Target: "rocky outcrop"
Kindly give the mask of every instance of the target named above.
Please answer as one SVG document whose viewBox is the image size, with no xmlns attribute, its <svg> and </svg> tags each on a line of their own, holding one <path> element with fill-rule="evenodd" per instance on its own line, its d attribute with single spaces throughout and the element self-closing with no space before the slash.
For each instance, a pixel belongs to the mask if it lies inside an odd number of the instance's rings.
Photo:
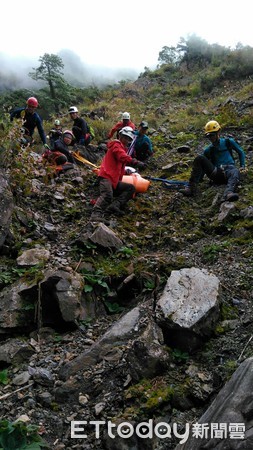
<svg viewBox="0 0 253 450">
<path fill-rule="evenodd" d="M 191 426 L 190 438 L 183 444 L 178 444 L 175 450 L 198 450 L 202 449 L 233 450 L 253 449 L 253 401 L 252 397 L 253 369 L 253 358 L 251 357 L 244 361 L 234 373 L 231 378 L 219 393 L 213 402 L 201 418 L 197 420 L 199 427 L 206 430 L 202 438 L 193 436 L 193 429 Z"/>
<path fill-rule="evenodd" d="M 178 271 L 172 271 L 164 290 L 157 304 L 156 311 L 156 320 L 163 330 L 166 343 L 169 345 L 190 351 L 200 346 L 203 341 L 206 337 L 210 336 L 219 317 L 219 303 L 218 298 L 219 282 L 218 278 L 204 269 L 193 268 L 186 269 L 182 269 Z"/>
<path fill-rule="evenodd" d="M 49 260 L 50 256 L 50 252 L 47 250 L 43 248 L 34 248 L 24 251 L 17 259 L 17 265 L 20 267 L 27 267 L 34 266 Z"/>
<path fill-rule="evenodd" d="M 117 378 L 118 372 L 122 371 L 122 366 L 124 366 L 124 377 L 137 381 L 144 377 L 150 378 L 164 372 L 169 363 L 170 359 L 169 353 L 163 345 L 163 339 L 161 331 L 154 322 L 150 313 L 150 305 L 147 302 L 133 309 L 126 314 L 113 325 L 109 329 L 104 335 L 87 350 L 74 359 L 66 363 L 60 370 L 60 378 L 66 381 L 58 388 L 55 391 L 57 401 L 63 401 L 69 393 L 69 389 L 71 389 L 72 394 L 82 390 L 83 380 L 90 377 L 98 364 L 103 362 L 109 364 L 113 369 L 114 377 Z M 106 390 L 107 378 L 104 378 L 101 382 L 100 388 Z"/>
<path fill-rule="evenodd" d="M 31 283 L 22 281 L 18 281 L 10 287 L 4 288 L 0 293 L 0 334 L 8 333 L 17 329 L 24 329 L 28 330 L 33 328 L 38 324 L 44 324 L 56 326 L 65 323 L 75 323 L 80 316 L 82 308 L 83 279 L 81 275 L 75 272 L 71 273 L 63 270 L 53 271 L 55 270 L 48 270 L 41 281 Z M 38 278 L 42 275 L 38 272 Z"/>
<path fill-rule="evenodd" d="M 87 229 L 82 233 L 79 236 L 74 242 L 80 247 L 85 246 L 90 243 L 100 246 L 102 248 L 111 250 L 119 249 L 123 244 L 122 240 L 119 238 L 115 232 L 104 224 L 100 223 L 87 231 Z"/>
<path fill-rule="evenodd" d="M 14 206 L 12 193 L 9 187 L 8 182 L 4 174 L 3 170 L 0 170 L 0 248 L 2 247 L 8 234 L 13 212 Z"/>
</svg>

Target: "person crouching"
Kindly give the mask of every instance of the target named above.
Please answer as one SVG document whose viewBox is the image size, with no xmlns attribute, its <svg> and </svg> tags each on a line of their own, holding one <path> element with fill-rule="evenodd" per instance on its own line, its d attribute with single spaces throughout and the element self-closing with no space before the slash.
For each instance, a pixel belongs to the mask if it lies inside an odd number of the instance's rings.
<svg viewBox="0 0 253 450">
<path fill-rule="evenodd" d="M 132 141 L 134 137 L 134 133 L 132 128 L 127 126 L 121 129 L 119 133 L 119 138 L 108 142 L 107 147 L 107 151 L 104 157 L 98 174 L 99 178 L 99 186 L 100 194 L 94 206 L 90 220 L 93 222 L 103 222 L 105 218 L 105 214 L 109 215 L 114 214 L 119 216 L 123 215 L 122 209 L 133 196 L 135 192 L 135 188 L 132 184 L 126 183 L 121 181 L 125 172 L 125 165 L 130 164 L 142 170 L 145 166 L 144 162 L 139 161 L 127 154 L 128 146 Z"/>
<path fill-rule="evenodd" d="M 75 160 L 70 151 L 68 147 L 71 145 L 74 138 L 73 132 L 69 130 L 65 130 L 62 134 L 59 139 L 54 142 L 54 148 L 52 149 L 53 153 L 55 151 L 61 152 L 61 153 L 66 156 L 68 162 L 75 164 Z"/>
</svg>

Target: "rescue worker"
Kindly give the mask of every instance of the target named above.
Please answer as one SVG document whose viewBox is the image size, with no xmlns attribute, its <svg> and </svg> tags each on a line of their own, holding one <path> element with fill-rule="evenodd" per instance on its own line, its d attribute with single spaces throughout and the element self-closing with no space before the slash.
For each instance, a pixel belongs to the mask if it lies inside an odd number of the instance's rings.
<svg viewBox="0 0 253 450">
<path fill-rule="evenodd" d="M 68 111 L 72 120 L 73 120 L 73 124 L 72 131 L 75 138 L 76 143 L 82 145 L 88 145 L 87 141 L 88 137 L 88 125 L 86 121 L 82 118 L 79 115 L 79 114 L 78 110 L 76 106 L 71 106 Z"/>
<path fill-rule="evenodd" d="M 66 156 L 68 162 L 75 164 L 75 160 L 68 147 L 72 144 L 74 137 L 73 133 L 69 130 L 65 130 L 62 134 L 59 139 L 55 141 L 53 150 L 51 151 L 59 152 L 64 155 Z"/>
<path fill-rule="evenodd" d="M 119 131 L 123 128 L 127 126 L 131 127 L 134 130 L 136 130 L 136 126 L 135 125 L 130 119 L 130 113 L 126 112 L 125 111 L 122 115 L 122 120 L 116 123 L 116 124 L 110 131 L 108 135 L 108 140 L 109 138 L 110 140 L 117 131 L 117 138 L 119 138 Z"/>
<path fill-rule="evenodd" d="M 55 141 L 59 139 L 59 138 L 62 134 L 62 130 L 61 123 L 59 119 L 56 119 L 54 122 L 54 127 L 50 130 L 48 134 L 49 136 L 50 144 L 50 148 L 54 149 L 54 145 Z"/>
<path fill-rule="evenodd" d="M 107 147 L 107 151 L 102 161 L 100 169 L 98 174 L 99 178 L 99 185 L 100 195 L 95 203 L 91 217 L 92 222 L 102 222 L 106 219 L 105 214 L 109 215 L 114 214 L 119 216 L 123 215 L 122 209 L 133 196 L 135 192 L 135 187 L 131 184 L 120 181 L 125 173 L 125 167 L 128 163 L 140 169 L 145 168 L 145 163 L 138 161 L 127 154 L 128 145 L 129 145 L 135 136 L 131 127 L 123 127 L 119 133 L 119 140 L 115 139 L 108 142 Z"/>
<path fill-rule="evenodd" d="M 10 114 L 10 119 L 11 123 L 14 119 L 22 119 L 22 127 L 24 130 L 23 132 L 21 128 L 21 132 L 30 139 L 30 142 L 33 142 L 32 137 L 34 133 L 36 127 L 37 127 L 41 140 L 45 148 L 48 148 L 48 145 L 46 143 L 46 135 L 43 128 L 43 122 L 36 110 L 39 105 L 37 98 L 33 97 L 29 97 L 26 102 L 26 106 L 24 107 L 15 108 Z M 26 140 L 29 141 L 29 139 Z"/>
<path fill-rule="evenodd" d="M 138 131 L 135 131 L 135 138 L 133 144 L 133 157 L 137 159 L 138 160 L 147 162 L 148 158 L 153 155 L 153 150 L 152 143 L 150 139 L 147 135 L 148 127 L 148 123 L 145 121 L 143 121 L 139 124 Z"/>
<path fill-rule="evenodd" d="M 194 196 L 197 192 L 197 186 L 205 174 L 216 184 L 225 184 L 226 186 L 222 197 L 221 202 L 238 200 L 239 196 L 235 191 L 240 179 L 240 173 L 245 173 L 245 154 L 243 150 L 235 140 L 231 138 L 220 137 L 220 132 L 221 128 L 218 122 L 213 120 L 207 122 L 204 129 L 205 135 L 212 143 L 204 149 L 203 155 L 198 155 L 194 160 L 189 182 L 189 186 L 184 189 L 180 190 L 182 194 L 189 197 Z M 240 165 L 240 169 L 236 168 L 232 152 L 233 149 L 238 154 Z"/>
</svg>

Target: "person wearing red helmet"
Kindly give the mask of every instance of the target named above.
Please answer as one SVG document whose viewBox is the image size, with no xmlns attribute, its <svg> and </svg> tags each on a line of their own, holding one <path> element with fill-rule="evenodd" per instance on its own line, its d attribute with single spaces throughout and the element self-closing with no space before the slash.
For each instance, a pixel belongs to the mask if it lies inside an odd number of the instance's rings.
<svg viewBox="0 0 253 450">
<path fill-rule="evenodd" d="M 46 140 L 46 136 L 45 132 L 43 128 L 43 123 L 41 118 L 37 112 L 36 113 L 36 108 L 39 106 L 38 101 L 35 97 L 29 97 L 26 102 L 26 106 L 17 108 L 11 111 L 10 115 L 10 119 L 11 123 L 14 119 L 22 119 L 22 126 L 24 129 L 25 133 L 28 137 L 32 138 L 35 128 L 37 128 L 42 142 L 47 147 Z"/>
</svg>

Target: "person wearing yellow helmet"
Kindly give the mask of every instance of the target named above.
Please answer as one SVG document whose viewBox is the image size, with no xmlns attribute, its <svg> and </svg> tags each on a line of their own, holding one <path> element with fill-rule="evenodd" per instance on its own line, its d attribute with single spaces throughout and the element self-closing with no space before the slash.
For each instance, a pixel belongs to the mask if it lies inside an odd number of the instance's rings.
<svg viewBox="0 0 253 450">
<path fill-rule="evenodd" d="M 194 196 L 197 192 L 197 186 L 205 174 L 211 180 L 216 184 L 225 184 L 226 186 L 222 197 L 221 202 L 238 200 L 239 196 L 235 191 L 240 179 L 240 172 L 245 172 L 245 155 L 244 151 L 238 143 L 232 138 L 220 137 L 221 126 L 216 120 L 209 120 L 204 127 L 204 133 L 211 143 L 204 150 L 203 154 L 196 157 L 193 162 L 193 165 L 189 181 L 189 186 L 184 189 L 180 190 L 182 194 L 189 197 Z M 240 162 L 240 171 L 236 167 L 232 151 L 234 150 L 237 154 Z"/>
<path fill-rule="evenodd" d="M 204 128 L 205 133 L 206 137 L 208 137 L 213 133 L 217 132 L 221 130 L 221 128 L 218 122 L 214 120 L 210 120 L 212 121 L 207 122 Z"/>
</svg>

